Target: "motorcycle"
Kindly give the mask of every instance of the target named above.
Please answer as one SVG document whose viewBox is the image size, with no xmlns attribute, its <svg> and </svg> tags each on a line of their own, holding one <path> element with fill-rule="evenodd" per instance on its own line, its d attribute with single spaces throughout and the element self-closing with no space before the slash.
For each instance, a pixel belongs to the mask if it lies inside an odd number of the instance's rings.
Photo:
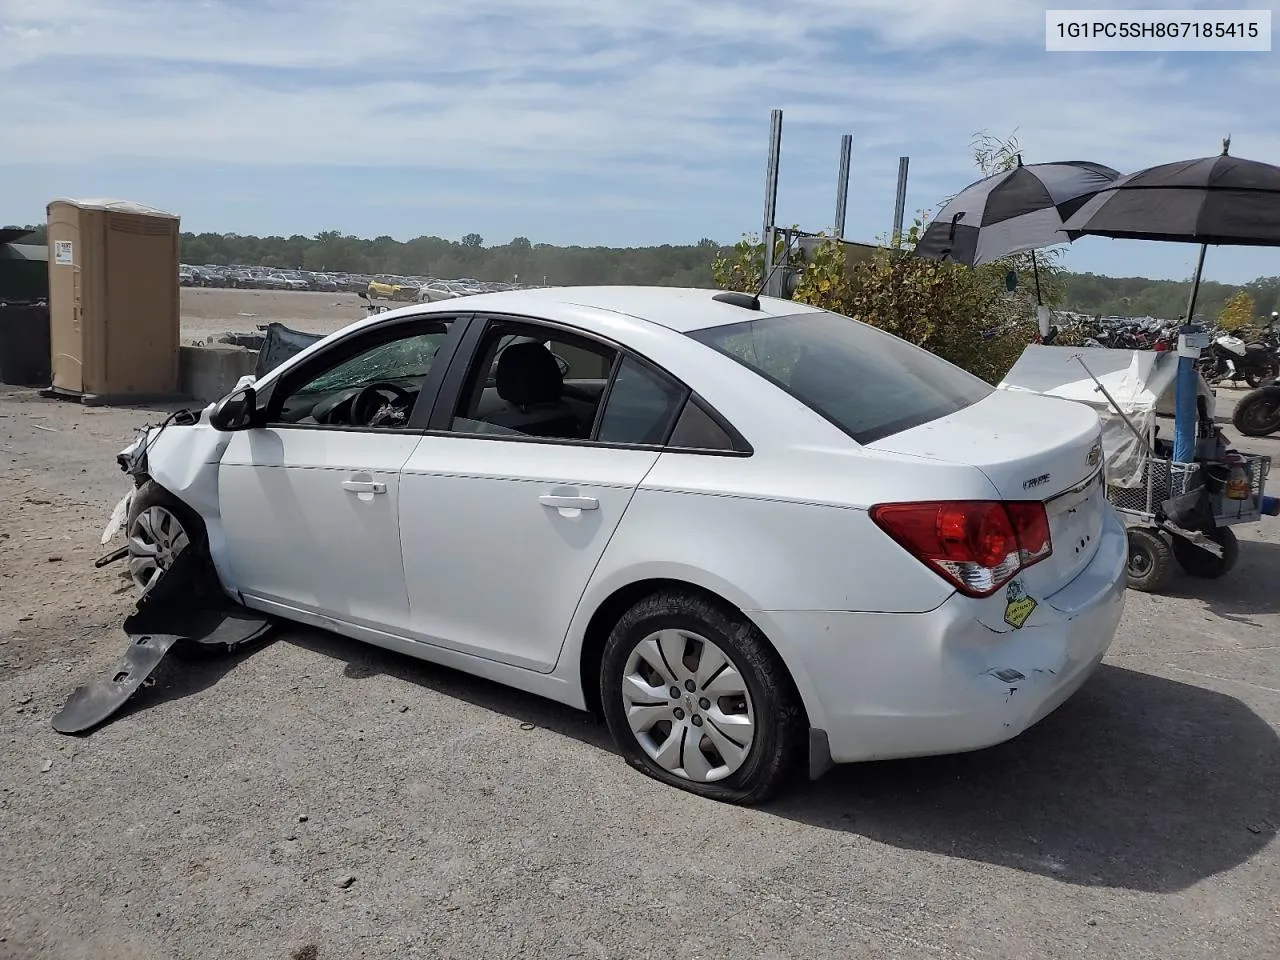
<svg viewBox="0 0 1280 960">
<path fill-rule="evenodd" d="M 1253 437 L 1261 437 L 1280 432 L 1280 380 L 1274 380 L 1269 383 L 1255 388 L 1243 397 L 1236 406 L 1232 420 L 1234 426 L 1243 435 Z"/>
<path fill-rule="evenodd" d="M 1225 379 L 1243 380 L 1252 388 L 1256 388 L 1266 381 L 1280 377 L 1280 342 L 1270 326 L 1258 342 L 1249 343 L 1238 337 L 1225 333 L 1217 336 L 1206 350 L 1200 362 L 1203 375 L 1211 382 Z"/>
</svg>

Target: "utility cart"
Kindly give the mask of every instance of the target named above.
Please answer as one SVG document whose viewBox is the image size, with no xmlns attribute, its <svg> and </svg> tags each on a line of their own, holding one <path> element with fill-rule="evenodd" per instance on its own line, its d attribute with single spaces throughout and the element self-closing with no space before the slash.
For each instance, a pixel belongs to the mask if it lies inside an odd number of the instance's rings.
<svg viewBox="0 0 1280 960">
<path fill-rule="evenodd" d="M 1176 352 L 1029 345 L 998 388 L 1039 393 L 1084 403 L 1097 410 L 1102 426 L 1103 461 L 1108 498 L 1128 527 L 1129 553 L 1128 579 L 1130 588 L 1150 592 L 1161 590 L 1173 573 L 1175 563 L 1193 577 L 1219 578 L 1231 570 L 1239 553 L 1233 526 L 1280 513 L 1280 502 L 1264 493 L 1271 458 L 1231 450 L 1213 421 L 1214 393 L 1197 373 L 1197 438 L 1193 463 L 1174 461 L 1173 423 L 1175 394 L 1179 358 Z"/>
</svg>

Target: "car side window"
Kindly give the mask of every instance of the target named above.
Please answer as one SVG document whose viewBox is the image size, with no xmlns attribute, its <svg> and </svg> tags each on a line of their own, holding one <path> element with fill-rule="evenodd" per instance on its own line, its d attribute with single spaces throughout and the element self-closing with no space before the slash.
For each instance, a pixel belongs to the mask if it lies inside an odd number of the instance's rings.
<svg viewBox="0 0 1280 960">
<path fill-rule="evenodd" d="M 608 393 L 597 437 L 599 442 L 650 445 L 661 445 L 666 441 L 687 394 L 683 385 L 645 363 L 628 356 L 622 360 Z"/>
<path fill-rule="evenodd" d="M 480 343 L 449 428 L 454 433 L 574 440 L 590 440 L 600 404 L 618 352 L 595 341 L 534 323 L 491 323 Z"/>
<path fill-rule="evenodd" d="M 667 448 L 716 451 L 738 451 L 740 446 L 734 439 L 711 415 L 697 398 L 691 396 L 684 407 L 667 443 Z"/>
<path fill-rule="evenodd" d="M 273 399 L 271 420 L 284 425 L 379 428 L 404 427 L 438 353 L 449 335 L 451 320 L 443 319 L 405 325 L 397 335 L 374 330 L 347 349 L 335 348 L 334 362 L 310 373 L 302 383 Z"/>
</svg>

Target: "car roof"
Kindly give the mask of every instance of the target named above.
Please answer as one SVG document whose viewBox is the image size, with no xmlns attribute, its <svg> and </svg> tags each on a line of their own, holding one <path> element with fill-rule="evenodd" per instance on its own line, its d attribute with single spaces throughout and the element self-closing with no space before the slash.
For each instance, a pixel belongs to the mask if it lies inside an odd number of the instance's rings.
<svg viewBox="0 0 1280 960">
<path fill-rule="evenodd" d="M 766 316 L 782 316 L 821 311 L 816 308 L 789 300 L 761 297 L 759 311 L 715 300 L 715 296 L 723 291 L 713 289 L 635 286 L 553 287 L 475 294 L 465 298 L 465 307 L 480 312 L 525 313 L 540 314 L 556 307 L 586 308 L 607 311 L 647 321 L 680 333 L 746 321 Z M 458 300 L 433 303 L 431 308 L 454 310 L 461 308 Z"/>
</svg>

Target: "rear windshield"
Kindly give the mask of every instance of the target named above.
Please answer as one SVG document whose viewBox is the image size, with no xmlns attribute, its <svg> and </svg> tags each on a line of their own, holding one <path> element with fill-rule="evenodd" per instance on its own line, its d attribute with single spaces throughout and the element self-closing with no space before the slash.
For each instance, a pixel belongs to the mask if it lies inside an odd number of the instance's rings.
<svg viewBox="0 0 1280 960">
<path fill-rule="evenodd" d="M 788 392 L 834 424 L 860 444 L 867 444 L 964 409 L 992 393 L 992 386 L 924 350 L 877 329 L 825 310 L 779 317 L 763 317 L 739 323 L 693 331 L 689 336 L 736 360 Z"/>
</svg>

